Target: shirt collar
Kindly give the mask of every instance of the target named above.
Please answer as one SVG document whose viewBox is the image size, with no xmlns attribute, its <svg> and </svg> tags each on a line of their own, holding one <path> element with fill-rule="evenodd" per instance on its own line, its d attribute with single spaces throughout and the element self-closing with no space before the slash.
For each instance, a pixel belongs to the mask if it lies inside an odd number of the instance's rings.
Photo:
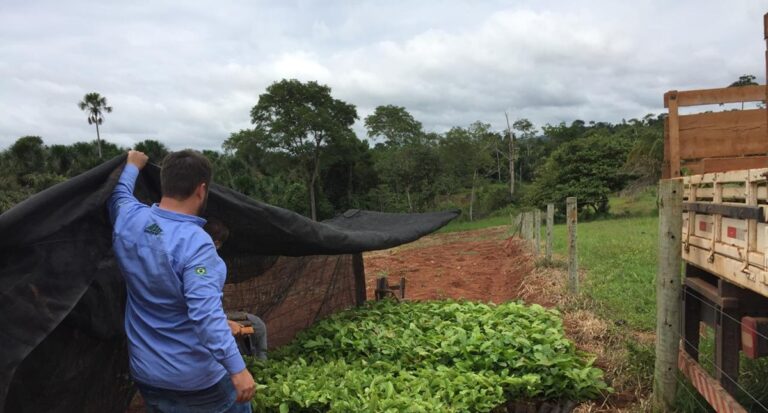
<svg viewBox="0 0 768 413">
<path fill-rule="evenodd" d="M 153 213 L 167 219 L 175 220 L 176 221 L 191 222 L 196 224 L 202 227 L 206 224 L 206 220 L 198 216 L 191 215 L 180 213 L 175 212 L 160 208 L 158 203 L 152 205 L 151 209 Z"/>
</svg>

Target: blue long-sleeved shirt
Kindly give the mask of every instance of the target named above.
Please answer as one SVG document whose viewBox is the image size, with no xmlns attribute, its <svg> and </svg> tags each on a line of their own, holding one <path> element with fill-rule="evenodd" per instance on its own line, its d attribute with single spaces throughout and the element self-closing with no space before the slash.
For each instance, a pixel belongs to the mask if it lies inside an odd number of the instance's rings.
<svg viewBox="0 0 768 413">
<path fill-rule="evenodd" d="M 128 339 L 130 369 L 134 379 L 150 386 L 175 390 L 198 390 L 212 386 L 226 375 L 241 372 L 245 365 L 226 321 L 221 302 L 222 290 L 226 276 L 226 265 L 218 255 L 210 237 L 202 228 L 206 221 L 200 217 L 173 212 L 159 208 L 157 204 L 150 207 L 139 202 L 133 195 L 135 181 L 139 171 L 134 165 L 127 164 L 108 202 L 109 214 L 114 227 L 113 248 L 127 285 L 127 300 L 125 318 L 125 328 Z"/>
</svg>

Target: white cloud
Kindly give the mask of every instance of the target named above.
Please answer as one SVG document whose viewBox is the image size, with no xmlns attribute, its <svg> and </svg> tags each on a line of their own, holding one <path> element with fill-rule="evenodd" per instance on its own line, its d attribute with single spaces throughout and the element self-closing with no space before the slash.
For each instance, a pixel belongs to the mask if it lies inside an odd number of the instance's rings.
<svg viewBox="0 0 768 413">
<path fill-rule="evenodd" d="M 0 7 L 0 144 L 1 149 L 23 135 L 35 134 L 54 144 L 92 138 L 94 132 L 75 105 L 85 92 L 97 91 L 107 96 L 115 111 L 107 115 L 103 130 L 105 138 L 127 146 L 144 138 L 158 138 L 173 148 L 217 149 L 230 133 L 249 126 L 249 111 L 268 85 L 285 77 L 319 81 L 332 87 L 335 96 L 357 106 L 361 119 L 382 104 L 404 105 L 429 130 L 441 131 L 478 120 L 504 128 L 504 110 L 515 117 L 528 117 L 538 125 L 578 119 L 614 122 L 663 110 L 661 99 L 665 90 L 725 86 L 743 73 L 755 73 L 764 82 L 762 16 L 768 1 L 701 1 L 624 3 L 607 1 L 507 2 L 300 2 L 273 3 L 222 1 L 214 7 L 206 2 L 101 3 L 9 0 Z"/>
</svg>

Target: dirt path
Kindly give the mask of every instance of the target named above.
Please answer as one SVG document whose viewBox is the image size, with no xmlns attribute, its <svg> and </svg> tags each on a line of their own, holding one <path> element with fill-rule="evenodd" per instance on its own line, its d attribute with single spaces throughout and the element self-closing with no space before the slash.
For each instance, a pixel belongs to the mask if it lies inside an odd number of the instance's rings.
<svg viewBox="0 0 768 413">
<path fill-rule="evenodd" d="M 433 235 L 403 247 L 365 254 L 365 263 L 368 297 L 373 297 L 376 279 L 383 274 L 387 275 L 391 283 L 395 283 L 402 277 L 406 277 L 406 295 L 407 299 L 424 300 L 450 298 L 480 301 L 503 302 L 519 297 L 519 289 L 523 279 L 532 270 L 533 262 L 528 254 L 524 251 L 520 242 L 506 240 L 506 227 L 475 231 Z"/>
</svg>

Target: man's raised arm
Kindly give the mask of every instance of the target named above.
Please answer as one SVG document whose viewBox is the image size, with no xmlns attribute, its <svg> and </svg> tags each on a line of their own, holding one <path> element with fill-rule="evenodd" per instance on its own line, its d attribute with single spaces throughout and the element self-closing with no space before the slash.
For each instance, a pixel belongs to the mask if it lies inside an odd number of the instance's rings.
<svg viewBox="0 0 768 413">
<path fill-rule="evenodd" d="M 136 179 L 141 169 L 146 165 L 148 158 L 145 154 L 139 151 L 132 150 L 128 152 L 126 164 L 108 202 L 108 209 L 111 222 L 114 224 L 120 210 L 136 206 L 137 204 L 142 205 L 133 195 Z"/>
</svg>

